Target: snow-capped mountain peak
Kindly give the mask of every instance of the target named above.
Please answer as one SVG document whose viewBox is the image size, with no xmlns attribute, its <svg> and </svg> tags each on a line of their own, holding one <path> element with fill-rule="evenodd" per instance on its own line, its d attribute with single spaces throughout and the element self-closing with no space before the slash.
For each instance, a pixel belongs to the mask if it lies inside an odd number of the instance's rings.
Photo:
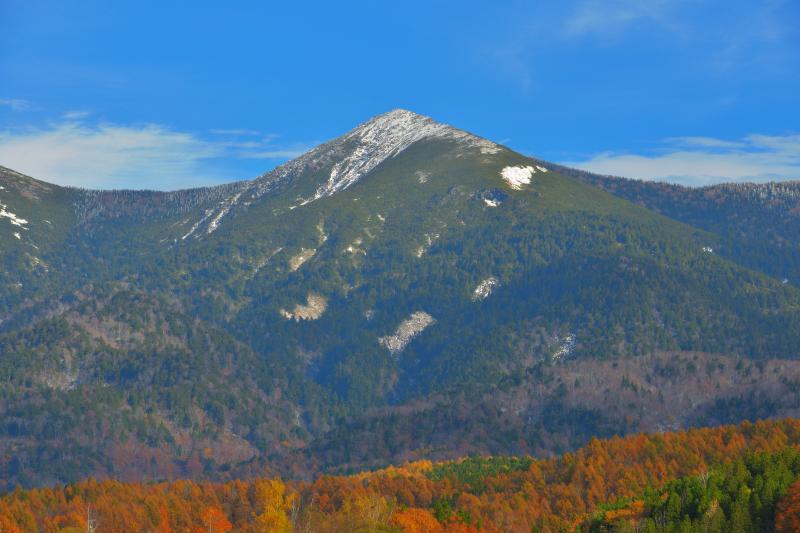
<svg viewBox="0 0 800 533">
<path fill-rule="evenodd" d="M 301 206 L 347 189 L 388 159 L 396 156 L 420 140 L 436 138 L 458 142 L 459 149 L 476 151 L 482 154 L 496 154 L 502 149 L 499 145 L 470 133 L 436 121 L 431 118 L 403 109 L 396 109 L 370 119 L 347 133 L 314 149 L 260 177 L 248 182 L 241 182 L 218 205 L 208 208 L 203 216 L 182 238 L 201 235 L 200 226 L 207 225 L 206 233 L 210 233 L 217 229 L 221 221 L 243 201 L 251 202 L 300 176 L 311 174 L 330 168 L 327 179 L 317 187 L 313 194 L 302 201 Z"/>
<path fill-rule="evenodd" d="M 430 138 L 437 138 L 458 140 L 464 143 L 465 147 L 477 149 L 484 153 L 497 153 L 501 148 L 492 142 L 469 133 L 435 121 L 431 118 L 401 109 L 396 109 L 373 118 L 340 138 L 343 143 L 352 143 L 356 145 L 349 154 L 334 165 L 327 181 L 319 187 L 310 201 L 334 194 L 349 187 L 388 158 L 395 156 L 419 140 Z"/>
</svg>

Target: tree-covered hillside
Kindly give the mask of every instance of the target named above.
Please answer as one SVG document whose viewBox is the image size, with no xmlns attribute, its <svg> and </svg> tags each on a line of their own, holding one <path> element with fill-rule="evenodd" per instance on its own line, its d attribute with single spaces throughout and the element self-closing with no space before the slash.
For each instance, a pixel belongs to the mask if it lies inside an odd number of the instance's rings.
<svg viewBox="0 0 800 533">
<path fill-rule="evenodd" d="M 796 285 L 800 282 L 800 182 L 794 181 L 757 184 L 751 183 L 738 183 L 692 188 L 669 184 L 598 175 L 555 165 L 547 165 L 552 169 L 603 189 L 615 195 L 674 219 L 719 235 L 721 239 L 718 252 L 735 261 Z"/>
<path fill-rule="evenodd" d="M 185 477 L 214 479 L 250 475 L 265 468 L 302 478 L 330 468 L 345 471 L 414 458 L 448 458 L 471 452 L 546 453 L 573 448 L 593 436 L 742 420 L 746 417 L 796 414 L 799 377 L 800 291 L 747 254 L 726 253 L 734 228 L 669 218 L 481 138 L 400 109 L 380 116 L 257 179 L 217 187 L 167 193 L 147 191 L 87 191 L 57 187 L 8 171 L 0 172 L 0 244 L 0 445 L 4 486 L 73 480 L 93 474 L 130 480 Z M 686 406 L 680 413 L 669 410 L 676 401 Z"/>
</svg>

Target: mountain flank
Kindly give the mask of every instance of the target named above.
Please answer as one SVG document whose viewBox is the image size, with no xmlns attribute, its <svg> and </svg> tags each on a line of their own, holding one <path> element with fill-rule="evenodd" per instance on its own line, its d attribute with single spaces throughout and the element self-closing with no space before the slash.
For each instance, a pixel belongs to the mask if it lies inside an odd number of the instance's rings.
<svg viewBox="0 0 800 533">
<path fill-rule="evenodd" d="M 700 191 L 593 176 L 522 155 L 498 144 L 409 111 L 395 109 L 253 180 L 182 191 L 92 191 L 60 187 L 0 168 L 0 482 L 6 487 L 70 481 L 89 476 L 129 479 L 220 479 L 276 472 L 305 479 L 324 471 L 346 472 L 411 459 L 448 459 L 469 453 L 548 454 L 573 449 L 593 437 L 797 414 L 800 377 L 800 290 L 796 287 L 798 234 L 796 184 L 762 186 L 761 191 L 732 186 Z"/>
</svg>

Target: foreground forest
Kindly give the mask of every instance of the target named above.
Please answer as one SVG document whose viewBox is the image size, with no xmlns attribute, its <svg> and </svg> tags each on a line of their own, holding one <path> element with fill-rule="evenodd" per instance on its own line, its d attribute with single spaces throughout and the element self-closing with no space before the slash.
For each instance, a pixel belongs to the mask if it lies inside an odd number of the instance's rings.
<svg viewBox="0 0 800 533">
<path fill-rule="evenodd" d="M 324 476 L 312 482 L 285 482 L 279 478 L 221 483 L 178 482 L 138 484 L 90 480 L 71 485 L 29 490 L 18 489 L 0 497 L 0 531 L 7 533 L 36 531 L 55 532 L 80 531 L 137 532 L 141 531 L 254 532 L 327 531 L 446 532 L 587 531 L 705 532 L 796 531 L 800 528 L 800 419 L 786 419 L 704 429 L 596 440 L 575 452 L 548 459 L 525 457 L 471 457 L 455 461 L 435 463 L 423 461 L 350 476 Z"/>
</svg>

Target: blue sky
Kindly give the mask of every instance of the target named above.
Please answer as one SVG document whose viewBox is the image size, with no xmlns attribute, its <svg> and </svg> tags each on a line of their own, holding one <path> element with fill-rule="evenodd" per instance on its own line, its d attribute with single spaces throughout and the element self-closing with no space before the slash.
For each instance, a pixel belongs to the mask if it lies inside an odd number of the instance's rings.
<svg viewBox="0 0 800 533">
<path fill-rule="evenodd" d="M 2 0 L 0 7 L 0 164 L 52 182 L 90 187 L 178 188 L 253 177 L 377 114 L 401 106 L 506 144 L 526 154 L 606 173 L 699 185 L 723 181 L 800 179 L 800 1 L 630 0 L 539 2 L 435 2 L 125 2 Z"/>
</svg>

